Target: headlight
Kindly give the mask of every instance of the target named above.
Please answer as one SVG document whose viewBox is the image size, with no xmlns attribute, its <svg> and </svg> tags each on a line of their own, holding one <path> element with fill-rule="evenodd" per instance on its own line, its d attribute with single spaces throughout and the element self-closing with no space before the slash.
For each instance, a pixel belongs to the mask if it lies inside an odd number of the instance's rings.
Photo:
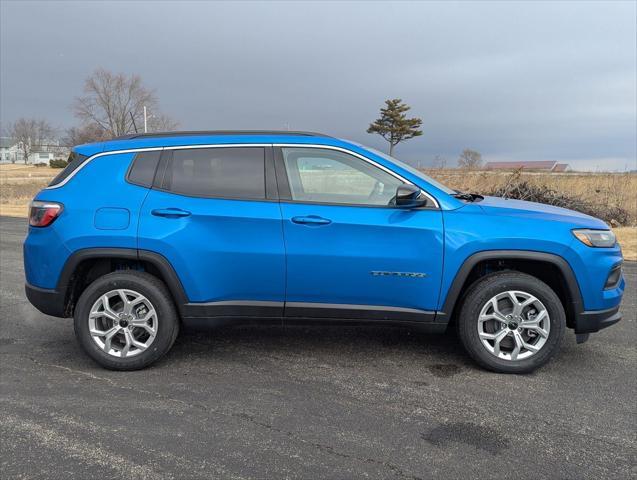
<svg viewBox="0 0 637 480">
<path fill-rule="evenodd" d="M 576 238 L 577 238 L 583 243 L 591 247 L 613 247 L 616 243 L 616 239 L 615 235 L 611 230 L 607 230 L 579 229 L 572 231 Z"/>
</svg>

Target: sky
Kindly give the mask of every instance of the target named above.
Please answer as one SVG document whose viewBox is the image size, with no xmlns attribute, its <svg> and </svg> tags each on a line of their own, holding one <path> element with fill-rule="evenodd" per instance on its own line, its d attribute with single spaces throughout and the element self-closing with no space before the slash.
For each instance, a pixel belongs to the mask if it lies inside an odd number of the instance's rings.
<svg viewBox="0 0 637 480">
<path fill-rule="evenodd" d="M 163 111 L 178 121 L 182 129 L 285 129 L 318 131 L 387 150 L 382 138 L 365 132 L 387 98 L 401 98 L 412 107 L 410 113 L 423 119 L 423 135 L 398 145 L 394 156 L 425 167 L 439 154 L 451 167 L 465 147 L 480 151 L 485 160 L 559 160 L 581 170 L 620 170 L 637 168 L 637 1 L 441 2 L 277 2 L 97 1 L 47 2 L 0 0 L 0 120 L 4 125 L 21 117 L 42 117 L 61 130 L 78 124 L 70 107 L 74 97 L 81 95 L 85 78 L 98 68 L 141 76 L 147 86 L 155 90 Z"/>
</svg>

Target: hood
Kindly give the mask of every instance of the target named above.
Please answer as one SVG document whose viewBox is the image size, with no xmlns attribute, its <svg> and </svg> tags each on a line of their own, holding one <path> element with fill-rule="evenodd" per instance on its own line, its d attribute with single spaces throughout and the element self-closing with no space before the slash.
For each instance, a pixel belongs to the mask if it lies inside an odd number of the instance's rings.
<svg viewBox="0 0 637 480">
<path fill-rule="evenodd" d="M 599 229 L 609 229 L 608 225 L 601 220 L 586 214 L 563 208 L 534 202 L 485 196 L 483 200 L 476 204 L 480 206 L 486 214 L 492 215 L 511 216 L 515 217 L 558 222 L 567 223 L 577 227 Z"/>
</svg>

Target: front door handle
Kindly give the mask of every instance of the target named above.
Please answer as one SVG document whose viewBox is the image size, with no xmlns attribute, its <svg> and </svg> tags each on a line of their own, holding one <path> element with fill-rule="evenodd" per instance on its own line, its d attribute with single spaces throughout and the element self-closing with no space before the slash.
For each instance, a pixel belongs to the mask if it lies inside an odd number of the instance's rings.
<svg viewBox="0 0 637 480">
<path fill-rule="evenodd" d="M 306 225 L 313 226 L 327 225 L 331 223 L 331 220 L 319 216 L 313 215 L 307 216 L 297 216 L 292 218 L 291 221 L 294 223 Z"/>
<path fill-rule="evenodd" d="M 191 212 L 177 208 L 165 208 L 161 209 L 155 209 L 151 211 L 152 215 L 161 217 L 170 218 L 178 218 L 190 216 Z"/>
</svg>

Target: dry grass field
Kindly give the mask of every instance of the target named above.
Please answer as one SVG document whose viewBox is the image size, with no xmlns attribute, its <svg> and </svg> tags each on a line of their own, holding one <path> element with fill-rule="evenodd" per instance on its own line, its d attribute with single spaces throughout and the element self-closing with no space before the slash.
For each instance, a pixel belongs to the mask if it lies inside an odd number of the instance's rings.
<svg viewBox="0 0 637 480">
<path fill-rule="evenodd" d="M 545 185 L 557 191 L 580 197 L 584 200 L 622 208 L 629 213 L 629 224 L 615 229 L 627 259 L 637 260 L 637 174 L 612 174 L 576 173 L 554 174 L 526 172 L 520 175 L 520 179 L 539 185 Z M 60 170 L 51 168 L 4 164 L 0 166 L 0 215 L 26 217 L 29 202 L 37 192 L 45 186 Z M 430 175 L 448 186 L 464 191 L 484 193 L 503 185 L 511 179 L 511 173 L 503 172 L 478 171 L 472 172 L 446 169 L 426 171 Z"/>
<path fill-rule="evenodd" d="M 529 172 L 516 174 L 512 172 L 482 171 L 469 171 L 446 169 L 444 170 L 427 170 L 426 173 L 447 186 L 466 192 L 483 193 L 490 192 L 512 180 L 525 181 L 535 185 L 547 187 L 559 192 L 578 197 L 587 202 L 612 207 L 618 207 L 627 211 L 629 215 L 628 225 L 637 227 L 637 175 L 625 173 L 581 173 L 577 172 L 561 173 L 551 173 Z"/>
<path fill-rule="evenodd" d="M 47 167 L 36 167 L 28 165 L 12 164 L 2 164 L 0 167 L 0 215 L 27 217 L 28 211 L 28 204 L 38 191 L 45 187 L 61 170 Z"/>
</svg>

